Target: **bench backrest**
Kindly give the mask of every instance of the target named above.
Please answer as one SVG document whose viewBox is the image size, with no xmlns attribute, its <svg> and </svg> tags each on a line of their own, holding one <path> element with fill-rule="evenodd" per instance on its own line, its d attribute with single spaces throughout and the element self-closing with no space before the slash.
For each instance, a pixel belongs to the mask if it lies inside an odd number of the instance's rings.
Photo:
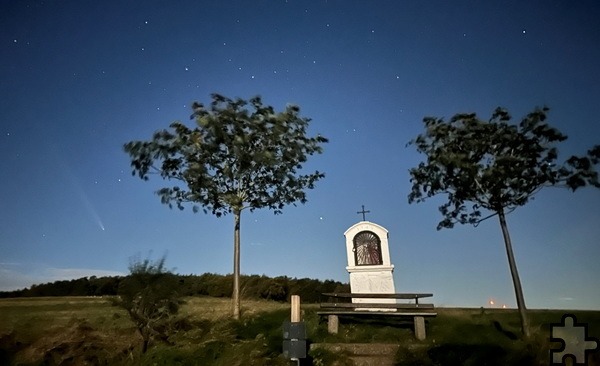
<svg viewBox="0 0 600 366">
<path fill-rule="evenodd" d="M 428 297 L 432 297 L 434 295 L 430 293 L 323 293 L 322 295 L 326 297 L 341 298 L 362 298 L 385 299 L 416 299 Z"/>
</svg>

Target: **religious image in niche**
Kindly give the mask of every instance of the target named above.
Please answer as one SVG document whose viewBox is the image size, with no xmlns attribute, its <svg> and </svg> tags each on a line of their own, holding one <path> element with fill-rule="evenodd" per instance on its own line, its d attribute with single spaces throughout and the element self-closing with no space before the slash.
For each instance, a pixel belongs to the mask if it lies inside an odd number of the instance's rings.
<svg viewBox="0 0 600 366">
<path fill-rule="evenodd" d="M 356 265 L 382 265 L 381 244 L 380 238 L 374 233 L 370 231 L 362 231 L 355 236 L 353 240 L 354 244 L 354 252 Z"/>
</svg>

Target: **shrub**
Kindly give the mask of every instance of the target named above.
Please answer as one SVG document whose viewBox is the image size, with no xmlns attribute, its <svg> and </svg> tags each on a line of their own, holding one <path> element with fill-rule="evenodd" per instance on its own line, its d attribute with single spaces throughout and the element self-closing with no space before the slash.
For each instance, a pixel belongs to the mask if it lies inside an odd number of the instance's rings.
<svg viewBox="0 0 600 366">
<path fill-rule="evenodd" d="M 165 256 L 155 262 L 148 259 L 142 260 L 133 260 L 129 265 L 130 275 L 121 282 L 118 291 L 119 296 L 115 301 L 128 312 L 143 340 L 143 354 L 147 351 L 150 340 L 156 339 L 167 342 L 173 316 L 179 311 L 179 296 L 177 292 L 177 277 L 164 268 Z"/>
</svg>

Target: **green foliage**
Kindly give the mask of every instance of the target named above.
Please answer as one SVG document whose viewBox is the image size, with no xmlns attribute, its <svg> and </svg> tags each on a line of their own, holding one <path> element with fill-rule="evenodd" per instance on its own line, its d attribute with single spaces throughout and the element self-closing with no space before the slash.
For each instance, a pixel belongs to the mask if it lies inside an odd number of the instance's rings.
<svg viewBox="0 0 600 366">
<path fill-rule="evenodd" d="M 279 301 L 288 301 L 291 294 L 301 296 L 303 303 L 316 303 L 320 301 L 320 294 L 327 292 L 349 292 L 349 285 L 340 282 L 329 280 L 322 281 L 317 279 L 301 278 L 291 278 L 284 276 L 272 278 L 266 276 L 250 275 L 245 275 L 241 277 L 242 297 L 248 299 L 261 299 Z M 178 285 L 181 293 L 187 296 L 202 295 L 216 297 L 227 297 L 231 296 L 231 292 L 232 276 L 208 273 L 198 276 L 191 275 L 187 276 L 179 276 L 179 281 Z"/>
<path fill-rule="evenodd" d="M 142 352 L 146 352 L 149 342 L 155 338 L 167 342 L 172 320 L 172 316 L 178 312 L 180 296 L 177 292 L 177 279 L 164 266 L 165 256 L 155 262 L 148 259 L 142 260 L 132 260 L 129 267 L 130 275 L 120 283 L 119 296 L 115 302 L 127 311 L 143 339 L 143 348 Z"/>
<path fill-rule="evenodd" d="M 557 143 L 565 141 L 568 137 L 545 122 L 549 108 L 544 107 L 530 112 L 517 126 L 510 123 L 511 117 L 505 109 L 497 107 L 489 121 L 480 120 L 475 114 L 456 114 L 447 122 L 440 118 L 428 117 L 423 120 L 426 131 L 410 141 L 408 145 L 415 145 L 418 152 L 427 155 L 427 161 L 410 170 L 412 190 L 408 197 L 409 203 L 420 202 L 439 194 L 447 195 L 448 200 L 438 208 L 443 216 L 436 229 L 451 228 L 457 223 L 476 225 L 487 218 L 498 215 L 503 235 L 518 306 L 521 313 L 523 335 L 529 337 L 529 328 L 526 315 L 524 298 L 504 214 L 524 205 L 542 188 L 550 186 L 563 186 L 574 190 L 589 185 L 600 188 L 598 174 L 594 168 L 600 161 L 600 145 L 595 146 L 582 157 L 572 156 L 561 164 L 557 164 L 558 154 Z M 492 213 L 482 219 L 482 209 Z"/>
<path fill-rule="evenodd" d="M 134 348 L 135 328 L 122 309 L 112 306 L 108 299 L 84 297 L 52 298 L 0 299 L 0 322 L 4 331 L 0 336 L 0 362 L 18 365 L 65 364 L 123 365 L 220 365 L 224 366 L 247 365 L 290 365 L 289 360 L 282 358 L 282 322 L 289 318 L 289 305 L 263 301 L 249 302 L 250 314 L 239 322 L 224 318 L 230 305 L 228 300 L 205 297 L 191 299 L 183 305 L 174 322 L 178 332 L 169 338 L 172 344 L 158 343 L 143 354 Z M 542 365 L 548 363 L 550 350 L 559 348 L 562 344 L 548 341 L 552 324 L 560 322 L 564 310 L 531 311 L 533 338 L 529 341 L 515 340 L 507 333 L 518 329 L 518 313 L 508 309 L 437 309 L 438 316 L 428 321 L 427 338 L 424 342 L 416 340 L 410 328 L 355 323 L 345 318 L 340 325 L 341 333 L 335 336 L 327 334 L 327 323 L 319 320 L 318 305 L 302 304 L 303 319 L 306 323 L 309 343 L 350 343 L 365 342 L 400 344 L 396 359 L 396 365 L 449 365 L 465 363 L 487 365 Z M 600 311 L 568 311 L 576 315 L 578 322 L 589 324 L 588 335 L 600 334 Z M 326 365 L 344 364 L 349 359 L 347 354 L 310 351 L 313 361 Z M 600 364 L 600 353 L 596 352 L 589 356 L 589 365 Z M 224 308 L 218 312 L 210 312 L 211 308 Z M 352 332 L 344 331 L 351 326 Z M 113 317 L 117 313 L 124 316 Z"/>
<path fill-rule="evenodd" d="M 338 281 L 303 278 L 291 278 L 283 276 L 273 278 L 262 275 L 242 275 L 241 279 L 242 297 L 246 299 L 261 299 L 279 301 L 287 301 L 292 294 L 301 296 L 303 303 L 316 303 L 320 301 L 320 294 L 328 292 L 350 292 L 349 285 Z M 28 289 L 6 292 L 0 292 L 0 298 L 23 297 L 59 296 L 107 296 L 116 295 L 122 281 L 127 281 L 129 276 L 119 277 L 103 277 L 97 278 L 93 276 L 89 278 L 83 278 L 67 281 L 57 281 L 50 283 L 35 285 Z M 215 297 L 231 297 L 232 291 L 232 275 L 222 275 L 211 273 L 207 273 L 200 275 L 181 275 L 171 273 L 173 287 L 180 296 L 195 296 L 199 295 Z M 87 285 L 78 285 L 80 282 Z"/>
<path fill-rule="evenodd" d="M 512 210 L 527 203 L 541 188 L 549 186 L 565 186 L 573 190 L 588 185 L 600 187 L 597 172 L 593 169 L 600 161 L 600 144 L 589 150 L 586 156 L 572 156 L 561 164 L 557 163 L 558 155 L 557 143 L 564 141 L 568 137 L 546 123 L 548 108 L 544 107 L 529 113 L 518 125 L 510 124 L 511 117 L 505 109 L 497 107 L 489 121 L 480 120 L 475 114 L 456 114 L 448 122 L 441 118 L 428 117 L 423 120 L 426 131 L 408 143 L 416 147 L 417 151 L 427 156 L 427 161 L 410 170 L 412 190 L 409 196 L 409 203 L 420 202 L 438 194 L 447 194 L 449 200 L 439 208 L 443 218 L 437 228 L 452 228 L 455 223 L 476 224 L 482 220 L 482 209 L 495 213 Z"/>
<path fill-rule="evenodd" d="M 62 280 L 49 283 L 39 284 L 35 284 L 28 288 L 12 291 L 0 292 L 0 298 L 21 297 L 63 296 L 92 296 L 115 295 L 122 277 L 100 277 L 92 276 L 69 280 Z"/>
<path fill-rule="evenodd" d="M 259 313 L 245 318 L 241 321 L 226 319 L 221 319 L 210 324 L 209 331 L 188 344 L 190 339 L 183 335 L 174 346 L 162 346 L 154 347 L 141 359 L 141 364 L 148 365 L 221 365 L 225 366 L 236 365 L 288 365 L 288 361 L 281 357 L 282 332 L 281 326 L 283 322 L 289 315 L 289 309 L 285 308 L 280 310 Z M 188 335 L 195 330 L 187 330 Z"/>
<path fill-rule="evenodd" d="M 350 358 L 350 353 L 342 351 L 334 352 L 327 349 L 320 347 L 318 347 L 310 350 L 308 355 L 314 366 L 351 366 L 355 364 Z"/>
<path fill-rule="evenodd" d="M 292 105 L 277 114 L 271 106 L 264 106 L 260 97 L 254 97 L 247 101 L 240 99 L 234 100 L 214 93 L 209 108 L 196 102 L 192 105 L 194 112 L 191 117 L 196 120 L 196 126 L 190 128 L 180 122 L 170 124 L 171 129 L 156 132 L 151 141 L 133 141 L 124 145 L 124 149 L 131 156 L 132 174 L 146 180 L 154 173 L 167 180 L 180 184 L 163 188 L 157 192 L 163 203 L 183 209 L 185 203 L 196 203 L 217 216 L 248 208 L 252 210 L 267 207 L 280 214 L 284 205 L 296 202 L 306 203 L 305 189 L 312 189 L 316 181 L 325 176 L 319 171 L 305 175 L 297 174 L 310 155 L 323 152 L 321 145 L 328 140 L 320 135 L 313 137 L 305 136 L 310 119 L 299 116 L 300 108 Z M 194 211 L 198 210 L 198 206 L 194 206 Z"/>
<path fill-rule="evenodd" d="M 272 107 L 263 105 L 259 95 L 248 100 L 231 99 L 218 94 L 212 94 L 212 103 L 207 107 L 197 101 L 192 104 L 193 112 L 191 119 L 196 119 L 196 127 L 190 128 L 180 122 L 170 124 L 171 130 L 156 131 L 150 141 L 132 141 L 124 145 L 124 151 L 130 155 L 133 175 L 147 181 L 150 174 L 158 174 L 165 180 L 174 181 L 175 185 L 157 190 L 162 203 L 184 209 L 184 204 L 191 203 L 194 213 L 201 207 L 205 213 L 209 211 L 217 217 L 229 213 L 234 213 L 233 318 L 238 319 L 240 314 L 240 215 L 242 210 L 268 208 L 279 214 L 285 205 L 307 202 L 305 190 L 314 188 L 315 183 L 325 176 L 320 172 L 299 174 L 310 155 L 322 153 L 322 144 L 329 141 L 322 136 L 308 137 L 307 130 L 310 119 L 300 116 L 298 106 L 288 105 L 284 111 L 276 113 Z"/>
<path fill-rule="evenodd" d="M 262 340 L 266 347 L 265 352 L 273 355 L 281 353 L 281 346 L 283 330 L 282 326 L 285 320 L 289 320 L 290 310 L 287 308 L 285 309 L 267 312 L 262 312 L 248 319 L 232 322 L 234 331 L 238 339 L 243 340 L 252 340 L 258 338 Z"/>
</svg>

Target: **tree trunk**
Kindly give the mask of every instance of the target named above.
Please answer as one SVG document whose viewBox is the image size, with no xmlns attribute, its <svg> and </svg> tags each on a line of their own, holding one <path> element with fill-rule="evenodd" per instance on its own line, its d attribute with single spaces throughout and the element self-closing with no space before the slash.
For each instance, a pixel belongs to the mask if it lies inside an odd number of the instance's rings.
<svg viewBox="0 0 600 366">
<path fill-rule="evenodd" d="M 234 210 L 234 258 L 233 281 L 233 291 L 232 295 L 233 311 L 233 318 L 238 321 L 240 317 L 240 213 L 242 213 L 238 210 Z"/>
<path fill-rule="evenodd" d="M 144 355 L 147 351 L 149 343 L 150 338 L 149 334 L 146 334 L 143 327 L 138 326 L 138 331 L 141 336 L 143 341 L 142 348 L 142 352 Z"/>
<path fill-rule="evenodd" d="M 510 270 L 512 277 L 518 308 L 521 318 L 522 332 L 526 339 L 530 337 L 529 325 L 526 312 L 526 308 L 522 288 L 512 247 L 511 241 L 506 223 L 504 211 L 502 209 L 497 212 L 499 218 L 506 249 Z"/>
</svg>

